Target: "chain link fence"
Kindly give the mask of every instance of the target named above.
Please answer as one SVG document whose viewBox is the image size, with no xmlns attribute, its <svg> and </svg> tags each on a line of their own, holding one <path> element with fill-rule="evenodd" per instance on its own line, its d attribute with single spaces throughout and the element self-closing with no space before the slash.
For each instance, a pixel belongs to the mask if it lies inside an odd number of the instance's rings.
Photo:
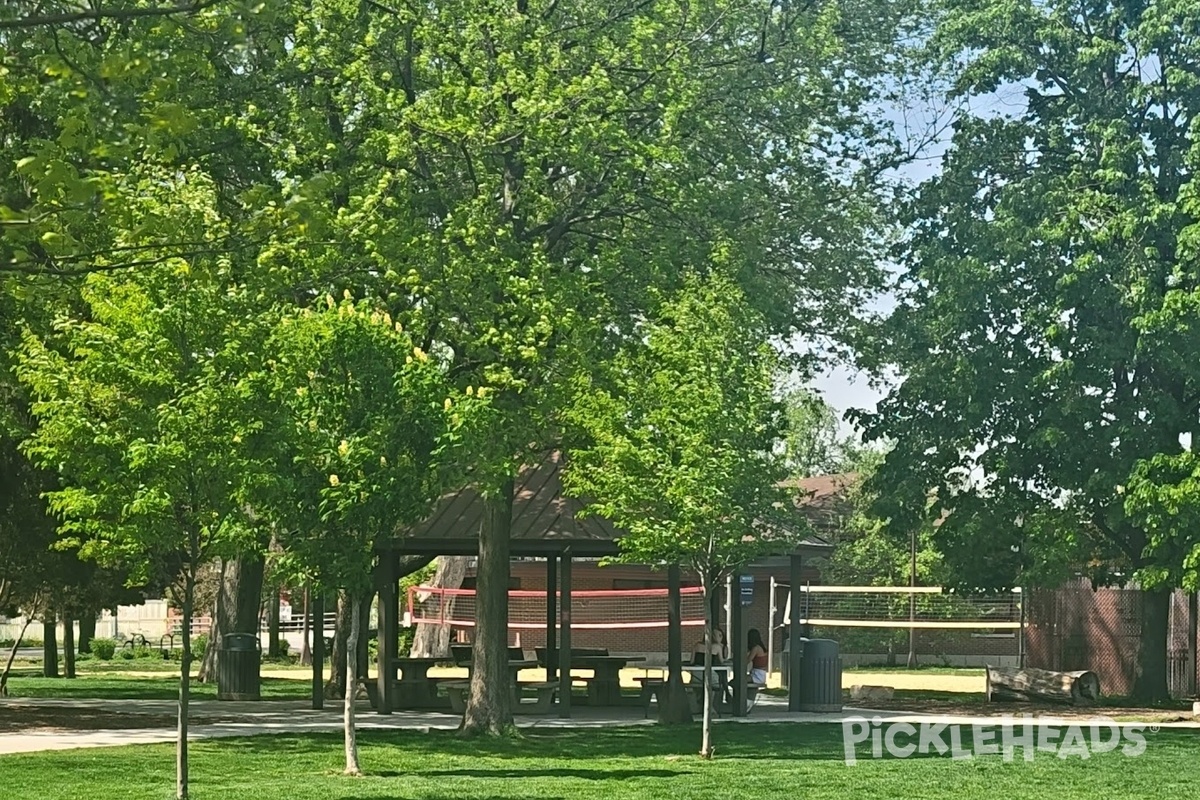
<svg viewBox="0 0 1200 800">
<path fill-rule="evenodd" d="M 1143 593 L 1137 588 L 1092 588 L 1087 580 L 1079 580 L 1054 589 L 1031 590 L 1028 594 L 1026 637 L 1028 666 L 1061 671 L 1090 670 L 1098 674 L 1105 695 L 1127 695 L 1133 692 L 1138 673 L 1138 657 L 1143 621 Z M 1174 698 L 1194 696 L 1200 669 L 1191 660 L 1189 652 L 1189 596 L 1181 590 L 1172 594 L 1168 624 L 1167 672 L 1169 690 Z"/>
</svg>

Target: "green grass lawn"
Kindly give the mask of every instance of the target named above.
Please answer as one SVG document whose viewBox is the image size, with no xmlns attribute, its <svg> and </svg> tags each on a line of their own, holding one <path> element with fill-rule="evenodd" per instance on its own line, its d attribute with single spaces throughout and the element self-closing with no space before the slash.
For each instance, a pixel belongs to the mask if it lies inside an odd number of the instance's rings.
<svg viewBox="0 0 1200 800">
<path fill-rule="evenodd" d="M 905 666 L 853 666 L 844 668 L 843 673 L 904 674 L 945 675 L 964 676 L 983 676 L 986 670 L 982 667 L 952 667 L 928 665 L 911 669 Z"/>
<path fill-rule="evenodd" d="M 16 674 L 9 678 L 9 697 L 123 699 L 172 699 L 178 696 L 178 676 L 165 673 L 161 677 L 111 674 L 82 674 L 74 679 L 55 679 L 25 674 Z M 282 678 L 262 678 L 261 691 L 263 699 L 306 699 L 312 696 L 309 682 Z M 199 699 L 216 699 L 216 683 L 202 684 L 192 681 L 192 697 Z"/>
<path fill-rule="evenodd" d="M 248 798 L 295 798 L 299 800 L 525 800 L 529 798 L 671 798 L 721 798 L 746 795 L 756 798 L 892 798 L 925 799 L 1001 797 L 1010 800 L 1195 797 L 1194 763 L 1200 736 L 1191 730 L 1147 733 L 1147 752 L 1133 759 L 1116 752 L 1066 760 L 1039 753 L 1033 763 L 1005 763 L 998 755 L 965 762 L 937 756 L 844 764 L 840 726 L 813 724 L 726 724 L 716 727 L 717 759 L 706 763 L 691 755 L 698 743 L 698 730 L 654 727 L 530 732 L 518 741 L 465 741 L 448 732 L 363 732 L 360 736 L 362 763 L 369 776 L 357 779 L 341 777 L 341 738 L 331 735 L 260 737 L 194 743 L 192 750 L 192 796 L 198 800 L 244 800 Z M 54 752 L 0 757 L 0 781 L 6 800 L 117 800 L 161 800 L 173 789 L 173 749 L 168 745 Z"/>
</svg>

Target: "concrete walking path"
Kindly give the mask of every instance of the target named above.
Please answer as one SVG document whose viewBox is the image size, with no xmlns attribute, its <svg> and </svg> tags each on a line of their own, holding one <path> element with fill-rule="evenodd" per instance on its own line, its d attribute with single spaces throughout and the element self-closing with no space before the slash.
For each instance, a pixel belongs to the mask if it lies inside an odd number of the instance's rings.
<svg viewBox="0 0 1200 800">
<path fill-rule="evenodd" d="M 314 711 L 303 701 L 234 702 L 204 700 L 192 702 L 192 716 L 197 720 L 189 728 L 189 740 L 280 734 L 341 732 L 342 726 L 340 701 L 329 702 L 324 710 Z M 1036 718 L 930 714 L 851 708 L 835 713 L 788 712 L 783 698 L 762 697 L 749 716 L 740 718 L 721 717 L 718 723 L 813 723 L 838 724 L 854 718 L 879 719 L 895 723 L 998 726 L 1006 724 L 1034 724 L 1041 727 L 1091 723 L 1088 718 L 1043 716 Z M 173 742 L 176 734 L 173 727 L 71 731 L 43 731 L 0 733 L 0 755 L 45 751 Z M 518 727 L 536 729 L 588 728 L 655 724 L 655 718 L 646 719 L 639 708 L 605 709 L 578 708 L 573 719 L 561 719 L 555 716 L 517 716 Z M 0 715 L 6 706 L 27 708 L 109 710 L 114 714 L 175 714 L 175 701 L 164 700 L 34 699 L 11 698 L 0 702 Z M 360 702 L 357 728 L 362 731 L 383 730 L 455 730 L 462 717 L 451 713 L 403 711 L 384 716 L 372 713 L 365 702 Z M 1115 724 L 1200 730 L 1200 720 L 1181 722 L 1143 723 L 1121 722 Z M 201 722 L 205 718 L 237 718 L 233 721 Z M 1108 720 L 1102 714 L 1094 719 Z"/>
</svg>

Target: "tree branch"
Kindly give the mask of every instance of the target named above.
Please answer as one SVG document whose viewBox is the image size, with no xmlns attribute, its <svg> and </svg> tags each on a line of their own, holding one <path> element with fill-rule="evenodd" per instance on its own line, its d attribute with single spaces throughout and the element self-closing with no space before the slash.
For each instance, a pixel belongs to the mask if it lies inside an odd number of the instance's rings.
<svg viewBox="0 0 1200 800">
<path fill-rule="evenodd" d="M 0 30 L 25 29 L 50 26 L 87 20 L 96 21 L 107 19 L 114 20 L 123 20 L 147 17 L 158 17 L 179 14 L 192 14 L 217 3 L 221 0 L 193 0 L 193 2 L 181 3 L 171 6 L 145 8 L 140 7 L 117 9 L 90 8 L 72 12 L 64 12 L 53 14 L 36 14 L 32 16 L 4 19 L 0 19 Z"/>
</svg>

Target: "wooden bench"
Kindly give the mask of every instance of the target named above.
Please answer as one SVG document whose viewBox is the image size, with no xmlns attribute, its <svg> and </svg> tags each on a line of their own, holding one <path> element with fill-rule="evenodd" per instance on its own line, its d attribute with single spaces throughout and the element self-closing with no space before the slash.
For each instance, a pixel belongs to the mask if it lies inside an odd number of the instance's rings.
<svg viewBox="0 0 1200 800">
<path fill-rule="evenodd" d="M 557 682 L 524 682 L 513 686 L 514 713 L 545 714 L 552 712 L 554 698 L 559 686 Z M 452 711 L 456 713 L 464 713 L 470 682 L 462 680 L 442 681 L 439 686 L 446 688 Z M 535 691 L 535 699 L 533 703 L 521 703 L 521 692 L 524 688 Z"/>
</svg>

